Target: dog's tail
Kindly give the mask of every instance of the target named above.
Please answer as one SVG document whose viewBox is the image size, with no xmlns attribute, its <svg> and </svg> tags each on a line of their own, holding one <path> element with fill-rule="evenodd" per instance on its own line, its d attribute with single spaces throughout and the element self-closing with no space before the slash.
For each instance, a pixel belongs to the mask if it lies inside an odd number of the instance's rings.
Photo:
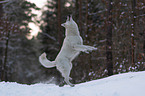
<svg viewBox="0 0 145 96">
<path fill-rule="evenodd" d="M 44 53 L 40 56 L 39 57 L 39 61 L 44 67 L 48 68 L 55 67 L 56 66 L 55 61 L 49 61 L 46 57 L 46 53 Z"/>
</svg>

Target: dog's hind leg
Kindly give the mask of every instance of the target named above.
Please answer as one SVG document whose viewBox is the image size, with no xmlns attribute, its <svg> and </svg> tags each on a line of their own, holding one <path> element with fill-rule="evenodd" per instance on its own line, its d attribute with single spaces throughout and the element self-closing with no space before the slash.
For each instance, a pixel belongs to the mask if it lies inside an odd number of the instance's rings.
<svg viewBox="0 0 145 96">
<path fill-rule="evenodd" d="M 74 87 L 74 84 L 70 83 L 69 78 L 70 80 L 69 74 L 70 76 L 70 71 L 66 69 L 60 71 L 63 77 L 64 77 L 64 81 L 69 85 L 72 87 Z"/>
<path fill-rule="evenodd" d="M 69 77 L 65 77 L 65 79 L 64 79 L 67 84 L 68 84 L 72 87 L 76 86 L 75 85 L 69 82 Z"/>
<path fill-rule="evenodd" d="M 71 63 L 70 64 L 68 64 L 69 62 L 63 62 L 63 65 L 61 65 L 60 67 L 57 66 L 57 68 L 61 73 L 64 78 L 64 80 L 67 84 L 70 85 L 71 87 L 74 87 L 74 84 L 70 83 L 69 79 L 71 78 L 69 76 L 70 76 L 70 71 L 71 71 L 72 67 Z M 64 66 L 63 66 L 64 65 Z"/>
<path fill-rule="evenodd" d="M 69 78 L 70 80 L 69 74 L 70 76 L 70 71 L 69 70 L 65 70 L 65 73 L 61 75 L 64 77 L 64 81 L 69 85 L 72 87 L 74 87 L 74 84 L 70 83 Z"/>
<path fill-rule="evenodd" d="M 70 76 L 70 71 L 72 70 L 68 69 L 63 69 L 65 70 L 61 70 L 62 76 L 64 77 L 64 81 L 69 85 L 72 87 L 74 87 L 74 84 L 70 83 L 69 78 L 70 80 L 69 74 Z"/>
<path fill-rule="evenodd" d="M 66 73 L 64 79 L 66 83 L 70 85 L 72 87 L 74 87 L 74 84 L 70 83 L 70 81 L 69 80 L 73 78 L 70 77 L 70 73 L 72 68 L 72 63 L 70 61 L 70 70 L 66 70 L 68 71 L 67 74 Z"/>
</svg>

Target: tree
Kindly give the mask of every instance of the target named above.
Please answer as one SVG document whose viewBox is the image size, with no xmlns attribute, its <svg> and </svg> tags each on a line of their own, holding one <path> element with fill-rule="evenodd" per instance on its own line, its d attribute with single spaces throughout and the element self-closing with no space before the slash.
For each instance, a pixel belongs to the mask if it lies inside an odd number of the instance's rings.
<svg viewBox="0 0 145 96">
<path fill-rule="evenodd" d="M 82 34 L 82 37 L 84 37 L 84 33 L 82 31 L 82 0 L 79 0 L 79 29 Z"/>
<path fill-rule="evenodd" d="M 3 61 L 3 55 L 4 57 L 3 47 L 4 43 L 2 41 L 3 30 L 1 29 L 3 29 L 2 24 L 3 10 L 2 6 L 3 7 L 2 3 L 0 3 L 0 4 L 0 14 L 1 12 L 0 17 L 0 54 L 1 52 L 0 57 L 0 77 L 3 77 L 2 76 L 2 72 L 3 68 L 2 70 L 3 65 L 2 67 Z M 1 82 L 1 78 L 0 79 Z M 3 0 L 0 0 L 1 1 Z"/>
<path fill-rule="evenodd" d="M 28 73 L 25 71 L 23 70 L 29 69 L 27 63 L 28 64 L 30 64 L 31 61 L 33 61 L 32 65 L 36 59 L 38 59 L 33 55 L 32 54 L 31 59 L 23 58 L 32 53 L 37 51 L 32 50 L 31 42 L 30 43 L 28 39 L 27 41 L 26 35 L 29 33 L 30 29 L 28 26 L 29 21 L 30 22 L 34 22 L 32 21 L 32 17 L 35 17 L 36 15 L 31 13 L 32 10 L 31 9 L 33 8 L 37 10 L 39 10 L 40 9 L 36 7 L 36 5 L 31 3 L 24 0 L 13 0 L 11 1 L 5 2 L 3 5 L 4 14 L 2 22 L 3 22 L 3 26 L 2 24 L 3 29 L 1 30 L 6 34 L 1 36 L 4 38 L 3 40 L 5 43 L 4 49 L 3 50 L 5 54 L 4 56 L 3 69 L 3 73 L 1 77 L 3 81 L 10 81 L 25 82 L 29 83 L 33 81 L 32 80 L 28 80 L 28 77 L 25 77 L 26 79 L 24 80 L 24 76 L 28 76 L 29 72 Z M 24 69 L 26 65 L 27 67 L 28 68 Z M 35 64 L 39 64 L 37 63 L 35 62 Z M 33 58 L 36 58 L 35 60 Z M 17 30 L 20 29 L 22 30 Z M 32 67 L 31 65 L 30 68 Z M 21 74 L 18 73 L 20 72 Z M 26 62 L 27 64 L 25 64 Z M 36 68 L 35 66 L 34 68 Z M 23 44 L 25 45 L 22 45 Z M 25 49 L 26 48 L 28 49 Z M 38 58 L 38 55 L 37 56 Z"/>
<path fill-rule="evenodd" d="M 134 38 L 135 33 L 136 19 L 136 9 L 135 11 L 136 4 L 136 0 L 132 0 L 132 19 L 131 30 L 131 34 L 132 48 L 132 66 L 135 67 L 135 59 L 134 61 L 135 58 L 134 56 L 135 54 L 134 50 L 135 52 L 135 47 Z"/>
<path fill-rule="evenodd" d="M 61 31 L 62 33 L 61 28 L 61 3 L 62 5 L 61 0 L 58 0 L 58 6 L 57 15 L 58 21 L 57 19 L 58 25 L 58 35 L 59 47 L 62 43 L 62 35 Z"/>
<path fill-rule="evenodd" d="M 113 75 L 113 65 L 112 58 L 113 60 L 112 55 L 112 27 L 113 29 L 112 24 L 113 26 L 112 22 L 113 24 L 112 19 L 112 6 L 113 8 L 112 4 L 112 0 L 109 0 L 108 3 L 108 11 L 107 15 L 108 19 L 107 24 L 107 28 L 106 32 L 107 30 L 106 39 L 106 53 L 107 63 L 106 61 L 107 65 L 108 76 Z"/>
</svg>

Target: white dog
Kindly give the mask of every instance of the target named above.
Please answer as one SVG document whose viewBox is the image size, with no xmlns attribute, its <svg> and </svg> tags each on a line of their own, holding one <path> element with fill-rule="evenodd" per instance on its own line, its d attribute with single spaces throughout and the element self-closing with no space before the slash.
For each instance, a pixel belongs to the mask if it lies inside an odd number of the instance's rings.
<svg viewBox="0 0 145 96">
<path fill-rule="evenodd" d="M 72 63 L 71 63 L 74 58 L 82 51 L 89 51 L 96 50 L 97 48 L 85 45 L 83 45 L 83 41 L 81 36 L 80 35 L 78 27 L 74 20 L 73 21 L 72 16 L 68 16 L 66 22 L 66 23 L 61 24 L 64 28 L 65 26 L 65 36 L 66 36 L 63 42 L 62 48 L 61 49 L 55 60 L 56 61 L 50 61 L 46 58 L 46 54 L 44 52 L 39 58 L 39 60 L 42 65 L 47 68 L 55 67 L 56 65 L 56 67 L 61 73 L 64 78 L 65 82 L 71 86 L 73 87 L 74 85 L 69 82 L 70 77 L 69 77 L 71 69 L 72 69 Z"/>
</svg>

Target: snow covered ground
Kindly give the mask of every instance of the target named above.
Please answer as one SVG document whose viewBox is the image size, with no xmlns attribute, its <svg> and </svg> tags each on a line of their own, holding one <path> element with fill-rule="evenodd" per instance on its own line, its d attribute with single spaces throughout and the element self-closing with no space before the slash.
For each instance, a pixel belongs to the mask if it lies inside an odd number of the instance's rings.
<svg viewBox="0 0 145 96">
<path fill-rule="evenodd" d="M 7 82 L 0 82 L 0 96 L 145 96 L 145 71 L 141 71 L 143 72 L 132 72 L 116 75 L 102 79 L 92 81 L 80 84 L 78 84 L 74 87 L 69 87 L 71 86 L 66 85 L 63 87 L 59 87 L 53 84 L 45 84 L 39 83 L 41 84 L 28 85 L 15 83 Z"/>
</svg>

